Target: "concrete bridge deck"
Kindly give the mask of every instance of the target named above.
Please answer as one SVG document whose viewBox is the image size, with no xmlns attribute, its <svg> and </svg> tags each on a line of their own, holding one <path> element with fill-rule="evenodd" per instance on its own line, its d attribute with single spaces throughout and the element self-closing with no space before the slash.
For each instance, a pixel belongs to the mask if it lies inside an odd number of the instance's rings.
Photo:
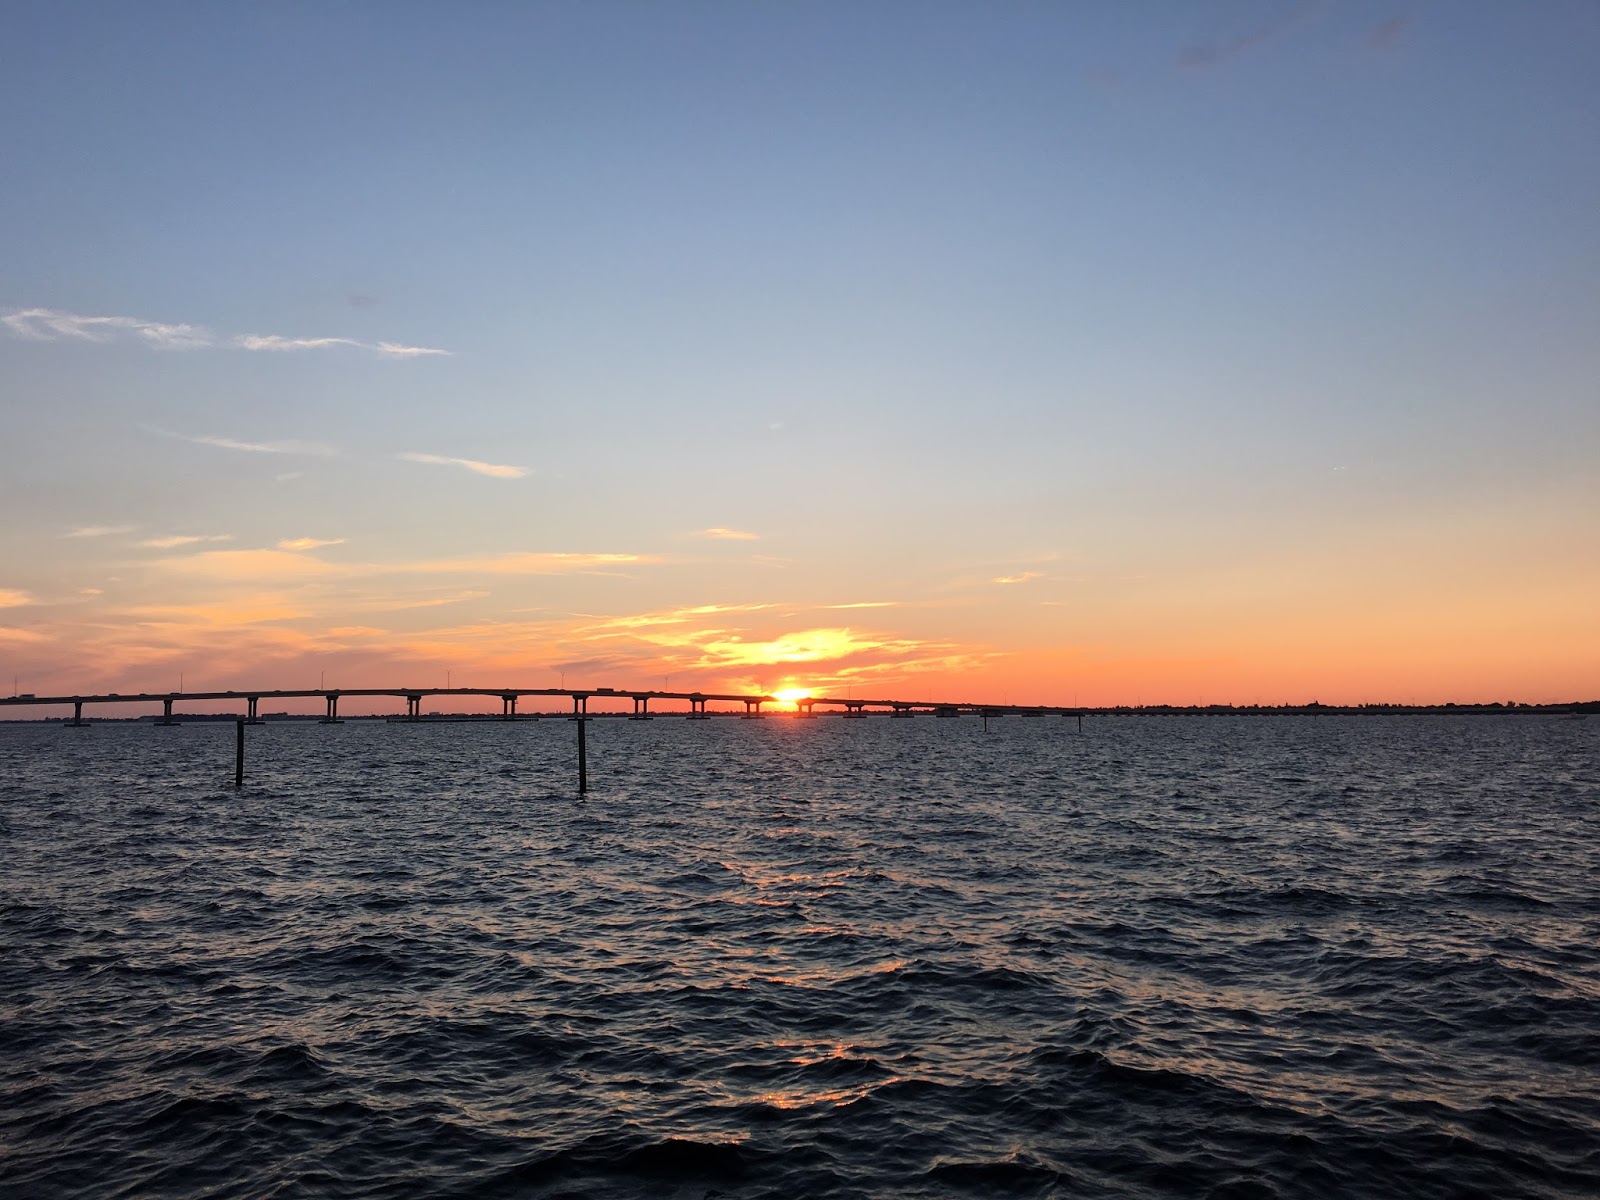
<svg viewBox="0 0 1600 1200">
<path fill-rule="evenodd" d="M 327 708 L 324 720 L 337 721 L 339 700 L 347 698 L 391 698 L 405 701 L 407 718 L 420 719 L 423 698 L 454 697 L 479 697 L 502 700 L 502 717 L 517 718 L 518 701 L 527 698 L 570 698 L 574 715 L 590 715 L 589 701 L 630 702 L 634 716 L 648 716 L 651 701 L 687 704 L 690 718 L 714 715 L 710 703 L 742 705 L 746 716 L 766 715 L 762 707 L 786 703 L 773 695 L 603 688 L 429 687 L 397 687 L 369 688 L 247 689 L 192 691 L 50 695 L 26 694 L 0 698 L 0 707 L 70 706 L 74 713 L 71 722 L 82 723 L 85 706 L 162 704 L 162 721 L 176 721 L 178 703 L 227 701 L 246 704 L 246 720 L 259 720 L 258 706 L 262 700 L 321 699 Z M 796 700 L 794 716 L 815 716 L 818 709 L 848 716 L 863 716 L 871 712 L 898 716 L 931 715 L 946 716 L 1056 715 L 1080 717 L 1081 709 L 1056 706 L 999 705 L 970 702 L 815 696 Z"/>
</svg>

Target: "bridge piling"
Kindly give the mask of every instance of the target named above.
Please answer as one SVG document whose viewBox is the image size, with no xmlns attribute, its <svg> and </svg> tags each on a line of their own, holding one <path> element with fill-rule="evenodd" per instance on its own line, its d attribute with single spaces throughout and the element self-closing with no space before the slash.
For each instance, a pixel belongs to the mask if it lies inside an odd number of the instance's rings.
<svg viewBox="0 0 1600 1200">
<path fill-rule="evenodd" d="M 241 718 L 236 720 L 235 788 L 242 788 L 243 783 L 245 756 L 245 730 L 246 720 Z"/>
<path fill-rule="evenodd" d="M 587 721 L 585 716 L 581 715 L 575 718 L 577 726 L 578 768 L 578 790 L 580 794 L 587 793 L 587 766 L 586 729 Z"/>
</svg>

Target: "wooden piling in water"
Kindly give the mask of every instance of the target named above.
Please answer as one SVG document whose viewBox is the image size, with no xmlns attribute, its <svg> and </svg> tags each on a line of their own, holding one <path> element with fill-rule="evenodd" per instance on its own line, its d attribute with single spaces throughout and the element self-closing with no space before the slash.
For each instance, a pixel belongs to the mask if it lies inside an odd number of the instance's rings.
<svg viewBox="0 0 1600 1200">
<path fill-rule="evenodd" d="M 245 755 L 245 730 L 246 720 L 241 718 L 236 721 L 235 787 L 241 789 L 243 782 Z"/>
<path fill-rule="evenodd" d="M 576 719 L 578 739 L 578 789 L 580 793 L 586 793 L 587 787 L 586 719 L 581 715 Z"/>
</svg>

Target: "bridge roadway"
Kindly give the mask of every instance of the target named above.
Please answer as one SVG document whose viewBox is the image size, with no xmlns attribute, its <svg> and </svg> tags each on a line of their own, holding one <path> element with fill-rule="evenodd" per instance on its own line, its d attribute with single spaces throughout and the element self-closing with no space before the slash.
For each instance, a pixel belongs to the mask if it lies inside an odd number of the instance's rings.
<svg viewBox="0 0 1600 1200">
<path fill-rule="evenodd" d="M 517 700 L 526 697 L 570 697 L 574 716 L 589 717 L 589 700 L 631 700 L 634 719 L 648 719 L 651 700 L 688 702 L 690 719 L 711 717 L 708 703 L 744 704 L 744 717 L 764 716 L 762 705 L 785 703 L 776 696 L 651 690 L 539 688 L 386 688 L 263 689 L 123 694 L 116 693 L 49 696 L 26 694 L 0 698 L 0 707 L 33 706 L 72 706 L 74 715 L 67 723 L 82 726 L 84 705 L 162 703 L 163 711 L 158 723 L 176 724 L 175 703 L 203 701 L 244 701 L 247 721 L 257 722 L 260 700 L 322 698 L 326 707 L 325 723 L 338 723 L 338 700 L 350 697 L 387 697 L 406 700 L 406 718 L 420 721 L 423 697 L 484 697 L 501 699 L 503 719 L 517 719 Z M 840 697 L 807 697 L 795 701 L 797 717 L 813 717 L 818 705 L 847 717 L 865 717 L 869 711 L 900 717 L 929 714 L 943 717 L 1012 715 L 1082 717 L 1081 708 Z M 552 714 L 530 712 L 527 718 Z"/>
</svg>

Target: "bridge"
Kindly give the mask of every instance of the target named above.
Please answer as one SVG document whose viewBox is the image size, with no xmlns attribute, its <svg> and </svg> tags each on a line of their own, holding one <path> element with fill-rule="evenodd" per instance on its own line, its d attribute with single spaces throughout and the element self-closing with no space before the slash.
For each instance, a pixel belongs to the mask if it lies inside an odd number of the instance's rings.
<svg viewBox="0 0 1600 1200">
<path fill-rule="evenodd" d="M 27 694 L 0 698 L 0 706 L 72 706 L 73 716 L 66 725 L 86 725 L 83 714 L 86 705 L 162 704 L 162 715 L 156 724 L 178 724 L 175 705 L 180 702 L 211 701 L 244 702 L 246 721 L 258 723 L 260 700 L 321 698 L 325 705 L 324 723 L 340 723 L 338 705 L 341 698 L 380 697 L 406 701 L 406 719 L 422 720 L 421 704 L 424 697 L 483 697 L 502 700 L 501 719 L 535 718 L 562 715 L 536 711 L 518 714 L 518 700 L 528 697 L 563 697 L 572 699 L 574 717 L 600 715 L 588 711 L 589 700 L 631 702 L 634 719 L 649 719 L 651 700 L 687 703 L 691 720 L 724 714 L 708 709 L 710 702 L 744 705 L 742 714 L 736 709 L 726 715 L 765 716 L 763 705 L 794 703 L 796 710 L 791 716 L 812 717 L 820 706 L 824 712 L 855 718 L 877 713 L 900 717 L 928 714 L 942 717 L 1019 715 L 1081 717 L 1082 709 L 1053 706 L 999 705 L 964 702 L 836 697 L 806 697 L 788 701 L 769 695 L 640 690 L 543 688 L 428 688 L 388 687 L 343 689 L 261 689 L 122 694 L 118 693 L 46 696 Z"/>
<path fill-rule="evenodd" d="M 324 724 L 341 724 L 337 706 L 341 698 L 378 697 L 405 701 L 405 714 L 388 716 L 391 721 L 423 721 L 422 700 L 428 697 L 480 697 L 501 700 L 501 713 L 488 713 L 484 719 L 519 720 L 567 716 L 577 722 L 579 791 L 587 791 L 587 759 L 585 725 L 592 717 L 616 715 L 636 720 L 654 719 L 648 707 L 652 701 L 686 703 L 688 720 L 730 715 L 755 720 L 769 715 L 762 706 L 793 703 L 795 710 L 780 715 L 801 720 L 827 714 L 856 719 L 879 714 L 903 719 L 923 715 L 950 719 L 974 714 L 984 720 L 1007 715 L 1075 718 L 1081 732 L 1083 710 L 1078 708 L 941 701 L 808 696 L 785 701 L 776 695 L 645 690 L 541 688 L 387 688 L 260 689 L 126 694 L 113 693 L 47 696 L 24 694 L 0 698 L 0 708 L 71 706 L 74 715 L 61 723 L 70 727 L 87 727 L 83 709 L 89 705 L 162 704 L 162 712 L 154 724 L 166 726 L 181 724 L 174 707 L 181 702 L 243 702 L 246 711 L 237 718 L 235 786 L 243 786 L 245 725 L 263 723 L 258 707 L 262 700 L 321 699 L 325 706 Z M 572 712 L 518 711 L 518 700 L 531 697 L 571 699 Z M 631 711 L 589 711 L 590 700 L 632 703 Z M 711 710 L 711 703 L 741 705 L 743 709 Z"/>
</svg>

